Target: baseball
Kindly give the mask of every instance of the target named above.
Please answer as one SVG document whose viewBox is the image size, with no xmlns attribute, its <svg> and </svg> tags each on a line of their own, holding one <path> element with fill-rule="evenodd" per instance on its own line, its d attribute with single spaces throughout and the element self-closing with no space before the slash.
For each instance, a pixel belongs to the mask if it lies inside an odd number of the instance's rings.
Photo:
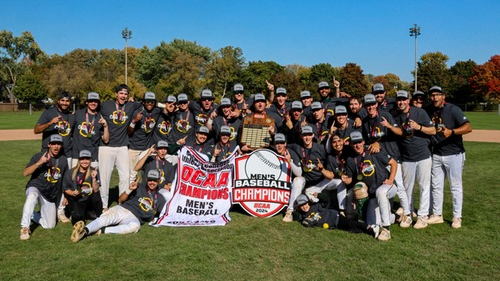
<svg viewBox="0 0 500 281">
<path fill-rule="evenodd" d="M 257 150 L 250 155 L 246 162 L 245 167 L 245 171 L 248 178 L 269 179 L 272 175 L 274 180 L 279 180 L 282 174 L 282 163 L 278 157 L 271 151 L 267 150 Z M 254 175 L 254 177 L 251 176 Z"/>
</svg>

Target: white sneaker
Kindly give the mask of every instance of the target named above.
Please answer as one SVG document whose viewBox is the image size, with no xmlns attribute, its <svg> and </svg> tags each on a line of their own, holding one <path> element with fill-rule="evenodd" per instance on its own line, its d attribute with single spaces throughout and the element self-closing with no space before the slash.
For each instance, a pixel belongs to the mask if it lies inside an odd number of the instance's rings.
<svg viewBox="0 0 500 281">
<path fill-rule="evenodd" d="M 20 240 L 29 240 L 30 238 L 30 231 L 28 227 L 23 227 L 21 230 L 20 236 Z"/>
<path fill-rule="evenodd" d="M 370 225 L 369 227 L 368 225 L 368 229 L 373 231 L 374 238 L 377 239 L 380 233 L 380 226 L 376 225 Z"/>
<path fill-rule="evenodd" d="M 292 212 L 291 210 L 287 210 L 285 216 L 283 218 L 283 222 L 292 222 L 293 220 Z"/>
<path fill-rule="evenodd" d="M 452 224 L 451 223 L 452 228 L 456 229 L 461 228 L 461 225 L 462 219 L 457 217 L 458 218 L 454 218 Z"/>
<path fill-rule="evenodd" d="M 414 226 L 415 229 L 422 229 L 427 227 L 428 225 L 427 220 L 427 216 L 423 217 L 418 217 L 418 219 L 415 225 Z"/>
<path fill-rule="evenodd" d="M 444 219 L 443 219 L 442 215 L 436 215 L 434 214 L 430 216 L 427 221 L 428 224 L 437 224 L 444 223 Z"/>
</svg>

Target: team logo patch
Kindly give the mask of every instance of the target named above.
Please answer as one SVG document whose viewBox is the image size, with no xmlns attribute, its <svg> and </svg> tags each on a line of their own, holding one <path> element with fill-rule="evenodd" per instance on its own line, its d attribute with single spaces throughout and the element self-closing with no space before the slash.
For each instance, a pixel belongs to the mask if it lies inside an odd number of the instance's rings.
<svg viewBox="0 0 500 281">
<path fill-rule="evenodd" d="M 168 135 L 170 132 L 172 128 L 172 126 L 171 122 L 167 121 L 162 121 L 162 122 L 158 124 L 158 128 L 160 133 L 164 135 Z"/>
<path fill-rule="evenodd" d="M 183 133 L 187 133 L 192 127 L 189 121 L 185 120 L 178 120 L 176 123 L 176 127 L 179 132 Z"/>
<path fill-rule="evenodd" d="M 253 216 L 262 218 L 273 216 L 278 213 L 287 205 L 289 200 L 291 183 L 290 172 L 290 167 L 286 159 L 270 150 L 264 149 L 260 149 L 249 154 L 235 158 L 235 178 L 233 192 L 233 203 L 237 203 L 248 213 Z"/>
<path fill-rule="evenodd" d="M 82 122 L 82 123 L 79 127 L 79 134 L 84 137 L 87 138 L 92 138 L 92 137 L 95 133 L 94 127 L 92 123 L 88 122 Z"/>
<path fill-rule="evenodd" d="M 109 117 L 115 125 L 123 125 L 126 121 L 128 118 L 125 111 L 119 110 L 115 111 L 109 116 Z"/>
<path fill-rule="evenodd" d="M 146 117 L 143 124 L 142 124 L 141 128 L 148 134 L 152 132 L 156 124 L 156 122 L 154 118 Z"/>
<path fill-rule="evenodd" d="M 57 183 L 58 181 L 61 177 L 61 172 L 59 167 L 50 167 L 44 175 L 44 176 L 49 183 Z"/>
<path fill-rule="evenodd" d="M 143 197 L 138 199 L 140 208 L 144 211 L 146 212 L 150 212 L 148 211 L 153 210 L 153 200 L 151 198 L 147 197 Z"/>
<path fill-rule="evenodd" d="M 89 182 L 84 182 L 80 185 L 82 186 L 79 186 L 78 191 L 83 197 L 89 196 L 93 193 L 91 185 Z"/>
<path fill-rule="evenodd" d="M 364 160 L 363 163 L 362 167 L 361 172 L 364 177 L 368 177 L 372 176 L 375 172 L 375 168 L 371 160 Z"/>
<path fill-rule="evenodd" d="M 206 114 L 202 113 L 199 113 L 201 114 L 197 114 L 199 115 L 195 117 L 196 120 L 199 125 L 205 125 L 208 119 L 208 116 Z"/>
<path fill-rule="evenodd" d="M 70 124 L 65 120 L 60 120 L 62 121 L 58 121 L 56 126 L 55 127 L 58 131 L 59 135 L 64 136 L 62 137 L 67 136 L 69 135 L 71 131 Z"/>
</svg>

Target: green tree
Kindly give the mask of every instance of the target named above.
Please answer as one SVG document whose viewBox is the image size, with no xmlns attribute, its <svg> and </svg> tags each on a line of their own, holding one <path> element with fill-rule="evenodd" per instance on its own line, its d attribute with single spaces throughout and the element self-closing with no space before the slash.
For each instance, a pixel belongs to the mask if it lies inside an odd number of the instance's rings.
<svg viewBox="0 0 500 281">
<path fill-rule="evenodd" d="M 368 79 L 364 76 L 363 71 L 360 66 L 359 66 L 354 63 L 347 63 L 342 69 L 340 75 L 340 79 L 336 77 L 336 80 L 339 80 L 341 84 L 341 91 L 345 92 L 354 96 L 364 96 L 365 94 L 370 92 L 369 84 L 368 83 Z"/>
<path fill-rule="evenodd" d="M 17 82 L 16 93 L 17 98 L 24 103 L 33 104 L 39 103 L 40 101 L 46 97 L 48 92 L 45 87 L 41 81 L 40 77 L 34 74 L 30 71 L 27 71 L 19 77 Z"/>
<path fill-rule="evenodd" d="M 4 85 L 4 89 L 8 91 L 10 102 L 14 104 L 14 94 L 18 77 L 32 64 L 36 62 L 38 58 L 44 55 L 44 54 L 35 41 L 31 33 L 27 31 L 22 32 L 21 36 L 15 37 L 12 32 L 2 30 L 0 33 L 0 85 Z M 8 87 L 5 85 L 11 85 Z"/>
<path fill-rule="evenodd" d="M 300 93 L 304 86 L 295 74 L 287 69 L 284 69 L 271 76 L 269 81 L 277 87 L 283 87 L 287 89 L 288 100 L 291 101 L 300 99 Z"/>
<path fill-rule="evenodd" d="M 250 94 L 261 93 L 266 90 L 266 85 L 265 81 L 270 79 L 273 75 L 284 69 L 284 67 L 274 62 L 270 61 L 262 62 L 264 61 L 258 61 L 256 62 L 249 62 L 248 66 L 242 70 L 242 74 L 241 81 L 245 88 L 245 92 Z"/>
<path fill-rule="evenodd" d="M 314 92 L 318 91 L 317 90 L 318 83 L 322 81 L 325 81 L 329 83 L 332 83 L 334 76 L 338 81 L 340 77 L 340 72 L 341 72 L 339 68 L 334 68 L 331 64 L 327 63 L 321 63 L 319 64 L 313 65 L 310 69 L 310 74 L 309 79 L 311 84 L 306 86 L 313 88 Z"/>
<path fill-rule="evenodd" d="M 397 91 L 403 89 L 403 83 L 400 78 L 396 75 L 392 73 L 389 73 L 382 76 L 374 76 L 371 80 L 370 89 L 373 84 L 379 83 L 383 84 L 388 96 L 392 96 L 393 97 L 395 96 Z"/>
<path fill-rule="evenodd" d="M 459 61 L 454 64 L 449 70 L 449 75 L 450 79 L 448 87 L 448 92 L 451 96 L 449 100 L 455 103 L 462 103 L 477 102 L 481 101 L 482 97 L 476 95 L 469 82 L 469 79 L 474 75 L 474 71 L 477 65 L 474 61 L 470 60 L 466 61 Z"/>
<path fill-rule="evenodd" d="M 243 57 L 243 53 L 241 49 L 230 46 L 226 46 L 212 53 L 212 59 L 206 66 L 205 78 L 207 79 L 208 83 L 207 87 L 211 89 L 216 96 L 220 94 L 221 98 L 226 92 L 229 89 L 236 83 L 245 63 L 245 58 Z"/>
<path fill-rule="evenodd" d="M 424 92 L 428 92 L 431 87 L 436 85 L 442 87 L 446 92 L 448 85 L 449 79 L 449 75 L 447 67 L 448 56 L 445 55 L 440 52 L 430 52 L 422 55 L 419 62 L 417 62 L 418 78 L 418 82 L 417 89 Z"/>
</svg>

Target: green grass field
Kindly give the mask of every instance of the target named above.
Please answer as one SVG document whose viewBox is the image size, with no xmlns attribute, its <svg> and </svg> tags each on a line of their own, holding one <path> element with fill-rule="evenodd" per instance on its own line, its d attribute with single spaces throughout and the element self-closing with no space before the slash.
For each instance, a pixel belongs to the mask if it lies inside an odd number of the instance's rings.
<svg viewBox="0 0 500 281">
<path fill-rule="evenodd" d="M 29 111 L 18 111 L 16 112 L 0 112 L 0 130 L 5 129 L 33 129 L 35 125 L 43 111 L 34 111 L 33 115 L 29 115 Z M 500 115 L 496 112 L 467 112 L 465 113 L 473 125 L 473 129 L 500 130 Z"/>
<path fill-rule="evenodd" d="M 500 144 L 466 143 L 467 157 L 464 173 L 464 193 L 463 228 L 455 230 L 449 226 L 451 215 L 451 200 L 448 186 L 446 187 L 444 213 L 447 223 L 431 226 L 423 230 L 403 229 L 396 225 L 391 227 L 393 239 L 387 242 L 380 242 L 371 237 L 361 234 L 356 235 L 336 230 L 312 229 L 304 228 L 298 223 L 283 223 L 280 216 L 261 220 L 238 212 L 231 212 L 232 221 L 225 227 L 154 228 L 144 225 L 139 233 L 119 236 L 105 235 L 98 237 L 90 237 L 76 244 L 70 243 L 71 225 L 59 223 L 54 230 L 37 229 L 29 241 L 19 241 L 20 219 L 25 198 L 24 189 L 27 179 L 22 177 L 22 170 L 39 146 L 39 141 L 2 142 L 0 165 L 0 187 L 2 191 L 0 215 L 1 220 L 0 237 L 0 272 L 3 280 L 139 280 L 149 279 L 178 280 L 338 280 L 347 279 L 370 280 L 496 280 L 500 274 L 499 252 L 500 244 L 496 201 L 500 196 L 497 156 L 500 152 Z"/>
</svg>

